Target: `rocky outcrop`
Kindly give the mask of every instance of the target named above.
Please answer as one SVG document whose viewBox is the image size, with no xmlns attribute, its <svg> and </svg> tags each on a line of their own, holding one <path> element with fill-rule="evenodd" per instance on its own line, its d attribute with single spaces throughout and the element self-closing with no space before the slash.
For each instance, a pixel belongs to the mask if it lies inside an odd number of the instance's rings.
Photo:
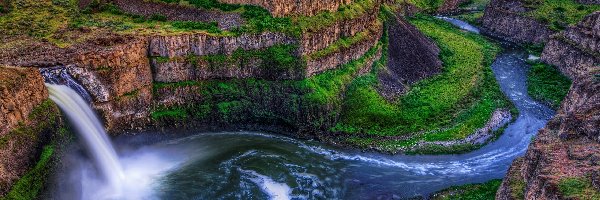
<svg viewBox="0 0 600 200">
<path fill-rule="evenodd" d="M 44 85 L 44 82 L 38 70 L 34 68 L 22 68 L 0 67 L 0 181 L 0 197 L 6 194 L 14 183 L 31 168 L 39 154 L 40 150 L 42 146 L 49 143 L 49 137 L 54 133 L 56 128 L 60 121 L 58 116 L 60 113 L 56 107 L 48 99 L 48 93 Z"/>
<path fill-rule="evenodd" d="M 590 74 L 591 72 L 600 70 L 598 66 L 600 63 L 600 12 L 596 12 L 586 17 L 585 17 L 583 21 L 574 26 L 572 26 L 560 33 L 553 35 L 551 40 L 549 41 L 544 50 L 541 59 L 547 63 L 556 66 L 566 75 L 572 79 L 576 79 L 578 77 Z"/>
<path fill-rule="evenodd" d="M 197 56 L 214 55 L 218 54 L 229 55 L 233 54 L 237 50 L 254 50 L 267 48 L 279 44 L 296 44 L 298 40 L 280 33 L 264 32 L 266 33 L 254 34 L 244 34 L 240 36 L 221 37 L 217 36 L 212 36 L 205 34 L 187 34 L 168 36 L 151 36 L 149 39 L 149 56 L 154 57 L 166 57 L 170 58 L 183 57 L 191 55 Z"/>
<path fill-rule="evenodd" d="M 162 84 L 155 86 L 154 99 L 155 107 L 160 108 L 173 109 L 193 114 L 187 117 L 193 117 L 194 120 L 186 119 L 187 126 L 193 126 L 194 124 L 230 127 L 234 124 L 250 124 L 257 123 L 269 125 L 269 123 L 281 125 L 291 129 L 289 133 L 297 136 L 320 137 L 314 133 L 332 126 L 336 123 L 338 111 L 341 107 L 341 99 L 344 92 L 334 94 L 340 98 L 332 102 L 316 103 L 309 102 L 304 96 L 314 92 L 298 86 L 299 82 L 291 81 L 243 80 L 233 80 L 216 82 L 208 81 L 181 83 Z M 371 48 L 376 51 L 357 59 L 357 69 L 352 71 L 351 78 L 363 75 L 369 72 L 374 61 L 381 57 L 381 49 Z M 171 119 L 164 120 L 157 116 L 159 125 L 172 126 L 181 122 Z M 352 79 L 347 79 L 341 84 L 348 85 Z M 223 94 L 225 90 L 233 90 L 234 92 Z M 195 124 L 190 121 L 195 121 Z"/>
<path fill-rule="evenodd" d="M 390 20 L 390 24 L 388 28 L 389 40 L 387 68 L 383 69 L 379 72 L 379 78 L 380 82 L 379 91 L 387 100 L 392 100 L 404 93 L 408 86 L 418 81 L 436 74 L 440 73 L 442 69 L 442 63 L 438 56 L 441 50 L 436 46 L 434 42 L 429 39 L 424 35 L 415 27 L 397 15 L 395 20 Z"/>
<path fill-rule="evenodd" d="M 217 0 L 223 3 L 234 4 L 248 4 L 253 5 L 260 6 L 267 9 L 275 16 L 281 17 L 282 16 L 297 15 L 312 16 L 318 14 L 319 12 L 326 11 L 335 12 L 342 5 L 352 3 L 352 0 L 304 0 L 300 1 L 296 0 Z"/>
<path fill-rule="evenodd" d="M 342 20 L 335 21 L 333 24 L 321 29 L 314 30 L 310 29 L 303 32 L 300 41 L 300 51 L 302 55 L 308 55 L 325 48 L 343 38 L 351 37 L 370 28 L 372 26 L 378 23 L 379 4 L 376 1 L 371 8 L 366 8 L 367 10 L 362 14 L 356 17 Z"/>
<path fill-rule="evenodd" d="M 575 0 L 578 2 L 584 4 L 600 4 L 600 0 Z"/>
<path fill-rule="evenodd" d="M 561 42 L 553 38 L 543 53 L 544 60 L 551 62 L 562 60 L 562 62 L 555 62 L 563 73 L 569 75 L 573 80 L 573 84 L 557 115 L 540 131 L 528 150 L 522 163 L 518 162 L 513 163 L 513 168 L 520 169 L 519 173 L 522 179 L 526 184 L 524 195 L 524 199 L 556 199 L 577 198 L 569 194 L 565 194 L 561 191 L 574 189 L 594 192 L 596 195 L 600 194 L 600 188 L 596 187 L 597 175 L 600 171 L 600 132 L 597 127 L 600 127 L 600 82 L 597 76 L 600 69 L 597 65 L 584 65 L 590 56 L 582 47 L 590 46 L 590 41 L 594 41 L 599 33 L 597 28 L 600 15 L 596 13 L 589 16 L 575 27 L 571 27 L 560 35 L 569 38 L 580 38 L 571 40 L 585 43 L 579 43 Z M 509 179 L 505 179 L 502 187 L 497 194 L 497 199 L 513 199 L 508 192 Z M 577 188 L 565 188 L 572 187 L 564 182 L 576 179 L 586 184 Z M 516 176 L 517 172 L 512 171 L 508 174 Z"/>
<path fill-rule="evenodd" d="M 369 29 L 366 34 L 366 38 L 363 39 L 359 42 L 346 48 L 342 47 L 336 52 L 314 59 L 306 59 L 306 77 L 314 76 L 328 70 L 336 69 L 339 66 L 361 57 L 370 49 L 378 43 L 379 39 L 383 33 L 383 27 L 381 23 L 377 22 L 373 25 L 369 26 Z"/>
<path fill-rule="evenodd" d="M 450 13 L 455 12 L 457 11 L 460 4 L 469 0 L 444 0 L 443 4 L 438 8 L 437 12 L 440 13 Z"/>
<path fill-rule="evenodd" d="M 28 117 L 34 108 L 48 98 L 48 93 L 44 85 L 44 80 L 35 68 L 23 68 L 1 67 L 0 72 L 0 136 L 6 135 L 9 131 L 14 129 L 19 123 L 28 123 L 29 121 Z"/>
<path fill-rule="evenodd" d="M 152 74 L 147 56 L 147 40 L 144 38 L 132 38 L 126 43 L 114 46 L 108 49 L 87 52 L 78 56 L 75 60 L 75 64 L 68 68 L 70 74 L 74 76 L 90 93 L 94 100 L 94 106 L 100 113 L 103 118 L 108 129 L 114 130 L 124 127 L 139 126 L 139 119 L 144 119 L 148 117 L 151 100 Z"/>
<path fill-rule="evenodd" d="M 501 38 L 516 43 L 545 43 L 553 32 L 544 24 L 524 15 L 528 8 L 526 8 L 522 0 L 492 0 L 485 10 L 484 16 L 481 18 L 482 25 L 481 29 L 482 33 Z"/>
<path fill-rule="evenodd" d="M 153 15 L 160 15 L 165 16 L 167 20 L 178 21 L 188 21 L 211 22 L 217 22 L 219 28 L 226 30 L 241 26 L 244 22 L 239 13 L 231 12 L 225 12 L 214 10 L 206 10 L 181 6 L 141 0 L 109 0 L 125 12 L 142 16 L 149 17 Z"/>
</svg>

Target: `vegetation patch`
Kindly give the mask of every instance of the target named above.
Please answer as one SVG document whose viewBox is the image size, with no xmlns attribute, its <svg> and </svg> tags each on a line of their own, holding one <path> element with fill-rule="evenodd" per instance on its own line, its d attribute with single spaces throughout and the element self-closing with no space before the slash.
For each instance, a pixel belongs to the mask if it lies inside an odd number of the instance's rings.
<svg viewBox="0 0 600 200">
<path fill-rule="evenodd" d="M 407 94 L 401 97 L 396 102 L 388 102 L 376 91 L 377 79 L 374 74 L 356 79 L 349 88 L 343 106 L 340 122 L 331 130 L 355 136 L 349 142 L 365 145 L 369 137 L 383 138 L 390 137 L 399 137 L 403 139 L 374 139 L 375 143 L 368 145 L 378 149 L 388 151 L 395 151 L 413 146 L 420 140 L 429 141 L 445 141 L 462 139 L 471 134 L 484 125 L 496 109 L 503 108 L 508 108 L 512 105 L 501 92 L 489 67 L 499 49 L 496 45 L 487 41 L 478 35 L 462 32 L 448 23 L 431 17 L 421 16 L 409 20 L 425 34 L 435 40 L 442 51 L 440 56 L 444 63 L 444 70 L 442 74 L 416 83 Z M 375 68 L 385 67 L 385 63 L 379 63 Z"/>
<path fill-rule="evenodd" d="M 527 83 L 528 83 L 528 93 L 531 97 L 548 105 L 554 109 L 558 109 L 562 101 L 566 96 L 569 90 L 572 83 L 570 79 L 565 76 L 558 70 L 554 67 L 543 63 L 533 63 L 529 71 Z"/>
<path fill-rule="evenodd" d="M 582 20 L 585 16 L 594 12 L 600 10 L 600 5 L 588 5 L 579 3 L 574 0 L 525 0 L 525 5 L 533 9 L 525 14 L 536 19 L 543 23 L 547 24 L 550 29 L 555 31 L 559 31 L 563 30 L 570 25 L 573 25 Z"/>
<path fill-rule="evenodd" d="M 360 32 L 351 37 L 345 37 L 341 38 L 332 44 L 323 49 L 320 50 L 312 53 L 311 54 L 306 56 L 307 61 L 308 60 L 316 60 L 320 58 L 340 52 L 341 50 L 350 48 L 355 45 L 368 39 L 371 34 L 375 34 L 373 32 L 369 30 L 365 30 L 365 31 Z M 377 27 L 381 27 L 381 25 L 379 21 Z"/>
<path fill-rule="evenodd" d="M 39 159 L 35 166 L 14 184 L 11 190 L 5 197 L 1 198 L 1 200 L 24 200 L 37 199 L 42 190 L 43 189 L 51 167 L 51 159 L 54 152 L 54 145 L 45 146 Z"/>
<path fill-rule="evenodd" d="M 0 19 L 0 33 L 8 35 L 18 35 L 25 34 L 33 37 L 49 39 L 57 31 L 66 27 L 77 12 L 76 4 L 76 0 L 43 0 L 39 1 L 35 0 L 13 0 L 9 1 L 10 12 L 4 15 Z"/>
<path fill-rule="evenodd" d="M 592 186 L 591 179 L 588 177 L 571 177 L 569 178 L 565 178 L 560 180 L 558 186 L 559 190 L 562 194 L 562 197 L 566 199 L 600 199 L 600 192 Z"/>
<path fill-rule="evenodd" d="M 427 12 L 431 12 L 431 13 L 435 12 L 443 5 L 444 1 L 445 0 L 407 0 L 405 1 L 414 5 L 420 9 Z"/>
<path fill-rule="evenodd" d="M 495 199 L 496 193 L 502 183 L 502 179 L 496 179 L 491 181 L 479 184 L 470 184 L 459 186 L 455 186 L 436 193 L 432 197 L 431 199 L 436 200 L 484 200 Z"/>
<path fill-rule="evenodd" d="M 473 25 L 479 25 L 481 24 L 480 19 L 483 17 L 484 13 L 483 11 L 478 11 L 476 12 L 471 12 L 458 15 L 454 16 L 458 19 L 466 22 Z"/>
<path fill-rule="evenodd" d="M 461 1 L 463 2 L 459 5 L 459 9 L 460 8 L 468 10 L 474 10 L 483 11 L 488 4 L 489 4 L 490 0 L 467 0 L 465 1 Z"/>
</svg>

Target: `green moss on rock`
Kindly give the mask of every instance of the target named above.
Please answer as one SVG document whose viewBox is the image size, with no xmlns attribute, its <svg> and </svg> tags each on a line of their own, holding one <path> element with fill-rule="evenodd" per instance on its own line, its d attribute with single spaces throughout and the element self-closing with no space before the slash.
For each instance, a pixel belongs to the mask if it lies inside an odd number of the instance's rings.
<svg viewBox="0 0 600 200">
<path fill-rule="evenodd" d="M 49 145 L 44 147 L 39 159 L 33 168 L 29 171 L 15 183 L 12 187 L 11 191 L 4 197 L 0 198 L 2 200 L 26 200 L 37 199 L 43 189 L 45 185 L 46 181 L 50 174 L 51 164 L 51 160 L 54 153 L 54 145 Z"/>
<path fill-rule="evenodd" d="M 483 183 L 477 184 L 470 184 L 459 186 L 455 186 L 436 193 L 436 194 L 432 195 L 431 199 L 436 200 L 490 200 L 495 199 L 496 193 L 502 182 L 499 178 L 491 181 Z"/>
</svg>

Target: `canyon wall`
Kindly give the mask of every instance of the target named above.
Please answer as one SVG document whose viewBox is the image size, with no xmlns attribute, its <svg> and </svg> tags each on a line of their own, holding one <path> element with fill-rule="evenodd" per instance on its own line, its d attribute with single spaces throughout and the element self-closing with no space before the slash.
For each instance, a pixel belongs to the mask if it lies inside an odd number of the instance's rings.
<svg viewBox="0 0 600 200">
<path fill-rule="evenodd" d="M 484 15 L 481 20 L 482 22 L 481 29 L 482 33 L 501 38 L 516 43 L 545 43 L 554 32 L 547 28 L 545 24 L 537 21 L 530 17 L 525 16 L 525 13 L 530 9 L 525 6 L 524 0 L 492 0 L 488 6 L 486 7 Z"/>
<path fill-rule="evenodd" d="M 497 195 L 497 199 L 541 199 L 598 198 L 600 193 L 600 132 L 600 81 L 597 76 L 600 70 L 598 57 L 590 49 L 597 48 L 599 43 L 600 11 L 585 18 L 582 22 L 554 36 L 546 47 L 542 56 L 545 61 L 555 65 L 564 73 L 573 79 L 573 84 L 557 115 L 538 134 L 528 150 L 524 158 L 514 162 Z M 573 182 L 581 183 L 574 186 Z M 570 42 L 565 42 L 565 37 Z"/>
<path fill-rule="evenodd" d="M 468 0 L 444 0 L 443 4 L 438 8 L 437 12 L 440 13 L 452 13 L 457 11 L 460 4 L 466 2 L 470 1 Z"/>
<path fill-rule="evenodd" d="M 275 16 L 281 17 L 282 16 L 297 15 L 312 16 L 318 14 L 319 12 L 326 11 L 335 12 L 342 5 L 352 3 L 352 0 L 300 0 L 302 1 L 294 0 L 218 0 L 223 3 L 234 4 L 248 4 L 253 5 L 260 6 L 267 9 Z"/>
<path fill-rule="evenodd" d="M 378 89 L 380 94 L 388 100 L 392 100 L 405 93 L 409 85 L 426 78 L 441 72 L 442 68 L 442 63 L 439 57 L 440 50 L 432 40 L 428 38 L 415 27 L 398 15 L 393 19 L 389 20 L 388 32 L 389 36 L 389 42 L 387 62 L 386 68 L 380 70 L 378 75 L 380 84 Z"/>
<path fill-rule="evenodd" d="M 599 11 L 584 18 L 581 22 L 574 26 L 569 27 L 564 31 L 552 36 L 550 40 L 546 45 L 541 58 L 543 62 L 559 67 L 560 70 L 571 79 L 575 79 L 583 75 L 599 70 L 597 65 L 600 63 L 600 26 Z"/>
<path fill-rule="evenodd" d="M 34 68 L 26 68 L 0 67 L 0 198 L 10 190 L 12 185 L 34 165 L 39 155 L 42 147 L 50 142 L 49 138 L 54 134 L 60 123 L 59 111 L 55 105 L 48 100 L 48 93 L 44 85 L 44 81 L 38 70 Z"/>
<path fill-rule="evenodd" d="M 76 57 L 74 63 L 68 67 L 69 72 L 89 92 L 93 98 L 93 105 L 95 109 L 99 111 L 104 120 L 106 127 L 110 130 L 124 128 L 131 128 L 143 126 L 146 121 L 148 116 L 152 98 L 152 73 L 147 55 L 147 49 L 148 43 L 145 37 L 132 37 L 127 39 L 121 44 L 112 46 L 109 48 L 86 52 L 81 54 Z"/>
</svg>

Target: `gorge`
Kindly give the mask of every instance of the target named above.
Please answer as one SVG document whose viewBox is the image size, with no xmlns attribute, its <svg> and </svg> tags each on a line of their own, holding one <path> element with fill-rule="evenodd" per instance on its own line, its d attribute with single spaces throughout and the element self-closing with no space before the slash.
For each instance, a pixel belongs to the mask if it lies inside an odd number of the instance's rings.
<svg viewBox="0 0 600 200">
<path fill-rule="evenodd" d="M 0 4 L 0 40 L 0 93 L 0 199 L 410 199 L 594 199 L 598 197 L 596 160 L 598 128 L 598 40 L 600 17 L 598 2 L 493 0 L 486 6 L 487 1 L 418 1 L 368 0 L 288 2 L 284 0 L 254 1 L 203 0 L 187 1 L 56 1 L 2 0 Z M 548 18 L 544 10 L 559 13 L 563 18 Z"/>
</svg>

